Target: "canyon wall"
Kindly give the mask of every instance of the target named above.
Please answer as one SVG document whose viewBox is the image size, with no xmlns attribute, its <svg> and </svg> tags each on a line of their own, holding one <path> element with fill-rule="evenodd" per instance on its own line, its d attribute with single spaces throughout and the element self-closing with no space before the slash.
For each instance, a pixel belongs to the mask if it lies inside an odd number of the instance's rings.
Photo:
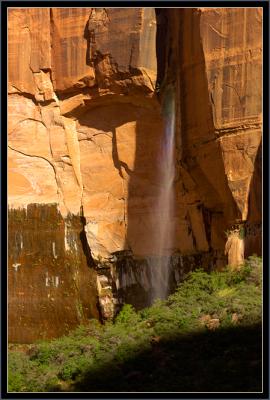
<svg viewBox="0 0 270 400">
<path fill-rule="evenodd" d="M 174 240 L 171 259 L 170 284 L 172 290 L 190 269 L 200 266 L 208 269 L 221 268 L 229 262 L 237 266 L 248 255 L 261 252 L 261 90 L 262 15 L 260 8 L 223 9 L 205 8 L 198 9 L 108 8 L 56 8 L 30 9 L 10 8 L 8 14 L 8 147 L 9 255 L 9 337 L 11 342 L 30 342 L 38 338 L 59 336 L 89 318 L 111 318 L 124 301 L 139 307 L 149 304 L 151 296 L 151 273 L 148 267 L 150 259 L 157 257 L 153 250 L 157 215 L 154 211 L 159 188 L 160 143 L 164 132 L 164 90 L 170 83 L 174 88 L 177 105 L 176 112 L 175 191 Z"/>
<path fill-rule="evenodd" d="M 179 180 L 177 193 L 179 197 L 178 204 L 182 203 L 189 221 L 195 249 L 200 252 L 211 252 L 216 259 L 216 263 L 223 265 L 222 254 L 226 253 L 230 265 L 238 265 L 244 258 L 254 253 L 261 254 L 261 220 L 262 194 L 261 179 L 262 101 L 262 8 L 219 8 L 179 9 L 178 14 L 173 10 L 168 10 L 166 16 L 169 31 L 168 52 L 171 58 L 167 70 L 167 79 L 175 82 L 177 97 L 179 102 L 176 129 L 178 129 L 177 158 Z"/>
</svg>

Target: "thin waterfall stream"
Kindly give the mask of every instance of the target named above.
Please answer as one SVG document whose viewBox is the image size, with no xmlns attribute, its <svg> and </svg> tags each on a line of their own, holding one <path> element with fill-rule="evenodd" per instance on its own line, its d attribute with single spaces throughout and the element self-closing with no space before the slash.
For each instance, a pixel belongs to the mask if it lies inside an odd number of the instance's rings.
<svg viewBox="0 0 270 400">
<path fill-rule="evenodd" d="M 174 240 L 174 188 L 175 166 L 175 102 L 173 86 L 168 86 L 165 91 L 162 105 L 165 122 L 165 129 L 160 144 L 160 149 L 158 162 L 159 178 L 159 190 L 154 215 L 156 216 L 155 227 L 156 232 L 153 236 L 154 241 L 153 246 L 156 256 L 150 260 L 152 292 L 152 302 L 156 299 L 164 299 L 168 296 L 169 286 L 170 264 Z"/>
</svg>

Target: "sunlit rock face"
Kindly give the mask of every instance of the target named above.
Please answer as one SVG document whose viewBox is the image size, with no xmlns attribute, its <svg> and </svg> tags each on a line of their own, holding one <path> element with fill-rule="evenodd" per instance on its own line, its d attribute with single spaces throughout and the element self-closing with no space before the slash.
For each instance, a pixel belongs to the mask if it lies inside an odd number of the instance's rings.
<svg viewBox="0 0 270 400">
<path fill-rule="evenodd" d="M 10 237 L 16 236 L 17 213 L 23 213 L 23 225 L 18 228 L 23 238 L 24 232 L 31 232 L 31 240 L 24 240 L 23 250 L 17 254 L 12 245 L 9 250 L 10 324 L 10 340 L 27 342 L 38 338 L 58 335 L 82 321 L 86 317 L 97 317 L 97 295 L 103 317 L 111 317 L 115 311 L 112 287 L 102 279 L 103 270 L 99 268 L 98 279 L 94 268 L 109 261 L 113 253 L 132 248 L 136 256 L 145 256 L 151 244 L 151 237 L 146 233 L 138 240 L 141 230 L 136 229 L 127 239 L 127 227 L 129 223 L 129 194 L 134 201 L 133 209 L 141 215 L 141 221 L 146 225 L 154 224 L 149 211 L 154 201 L 157 183 L 155 173 L 155 150 L 162 132 L 162 121 L 159 102 L 154 95 L 156 76 L 156 22 L 154 9 L 101 9 L 81 8 L 66 9 L 54 8 L 9 9 L 8 19 L 9 97 L 8 105 L 9 208 Z M 46 228 L 44 232 L 38 222 L 42 215 L 48 213 L 50 224 L 54 218 L 46 208 L 56 207 L 57 212 L 55 217 L 77 232 L 76 268 L 68 275 L 70 260 L 69 252 L 66 248 L 65 229 Z M 78 315 L 76 301 L 80 301 L 80 296 L 73 287 L 74 274 L 85 275 L 85 285 L 91 285 L 86 302 L 88 311 Z M 71 306 L 64 295 L 70 284 L 70 295 L 77 299 Z M 57 307 L 51 312 L 42 312 L 41 304 Z M 137 181 L 132 194 L 128 188 L 131 177 Z M 88 265 L 83 258 L 85 244 L 88 248 Z M 51 285 L 46 285 L 46 279 L 52 280 L 54 293 L 51 300 Z M 36 212 L 33 217 L 30 211 L 33 207 L 43 212 Z M 30 260 L 39 267 L 29 269 Z M 61 307 L 61 318 L 53 315 Z M 76 217 L 80 223 L 80 229 L 74 225 Z M 138 147 L 140 165 L 136 166 Z M 27 285 L 30 278 L 33 282 L 32 289 Z M 36 254 L 41 252 L 41 257 L 36 261 Z M 43 260 L 43 246 L 47 249 Z M 33 303 L 29 300 L 33 290 Z M 25 253 L 30 255 L 30 259 L 24 257 Z M 51 263 L 55 269 L 52 276 Z M 17 320 L 22 321 L 16 329 Z M 67 252 L 66 262 L 62 257 Z M 30 327 L 21 330 L 21 325 Z M 109 281 L 112 271 L 109 267 Z"/>
<path fill-rule="evenodd" d="M 100 316 L 111 319 L 122 302 L 129 302 L 140 308 L 150 303 L 154 282 L 151 265 L 157 256 L 154 237 L 157 233 L 157 199 L 161 189 L 160 176 L 160 146 L 163 142 L 166 123 L 164 116 L 164 90 L 172 85 L 175 99 L 175 153 L 174 212 L 171 216 L 173 231 L 171 236 L 168 284 L 172 290 L 187 271 L 195 267 L 220 268 L 228 262 L 239 264 L 244 256 L 261 252 L 261 9 L 213 8 L 189 9 L 93 8 L 11 8 L 8 13 L 8 94 L 8 166 L 9 216 L 11 245 L 9 249 L 10 337 L 12 341 L 23 342 L 59 335 L 87 318 Z M 77 249 L 70 253 L 66 226 L 73 234 Z M 15 232 L 25 238 L 22 249 Z M 245 230 L 245 238 L 235 237 L 235 233 Z M 69 292 L 76 301 L 71 302 L 64 292 Z"/>
</svg>

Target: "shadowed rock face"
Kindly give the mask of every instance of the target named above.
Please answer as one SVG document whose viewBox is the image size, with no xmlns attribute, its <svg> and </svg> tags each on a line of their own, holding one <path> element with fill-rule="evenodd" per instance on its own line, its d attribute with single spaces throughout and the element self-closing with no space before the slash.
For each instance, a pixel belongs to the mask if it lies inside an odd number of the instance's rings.
<svg viewBox="0 0 270 400">
<path fill-rule="evenodd" d="M 230 241 L 230 231 L 234 236 L 236 231 L 244 230 L 246 234 L 245 242 L 249 243 L 255 241 L 249 236 L 256 237 L 257 245 L 261 238 L 260 226 L 261 216 L 261 178 L 255 178 L 261 175 L 261 164 L 258 156 L 261 140 L 261 27 L 261 9 L 224 9 L 203 8 L 197 9 L 168 10 L 170 46 L 167 52 L 172 56 L 168 63 L 167 79 L 175 82 L 179 102 L 176 129 L 178 129 L 178 148 L 179 184 L 177 194 L 180 203 L 185 203 L 197 249 L 201 251 L 211 249 L 224 249 L 226 237 L 223 232 L 228 232 L 228 241 Z M 239 264 L 244 254 L 244 242 L 237 234 L 238 245 L 232 247 L 234 256 L 227 245 L 228 257 L 232 264 Z M 245 256 L 251 255 L 252 251 L 260 254 L 260 245 L 252 247 L 246 245 Z M 252 212 L 254 220 L 250 216 L 249 205 L 256 203 L 256 211 Z M 258 194 L 251 196 L 251 191 Z"/>
<path fill-rule="evenodd" d="M 172 289 L 187 270 L 195 267 L 216 268 L 224 266 L 229 258 L 233 265 L 241 262 L 242 257 L 261 252 L 261 127 L 261 8 L 231 8 L 171 9 L 116 8 L 28 9 L 13 8 L 8 14 L 9 99 L 8 103 L 9 183 L 9 302 L 10 340 L 20 342 L 32 341 L 38 338 L 57 336 L 89 317 L 97 317 L 96 296 L 98 291 L 100 312 L 104 318 L 111 318 L 122 301 L 129 301 L 139 308 L 147 305 L 151 296 L 151 278 L 147 260 L 154 257 L 153 242 L 157 215 L 153 212 L 159 190 L 159 162 L 158 149 L 164 133 L 163 100 L 164 89 L 170 84 L 174 87 L 176 101 L 175 194 L 174 237 L 169 278 Z M 70 252 L 66 247 L 66 225 L 73 236 L 78 249 Z M 77 276 L 82 281 L 78 287 L 72 279 Z M 72 294 L 72 302 L 64 293 Z M 244 230 L 245 238 L 238 233 Z"/>
</svg>

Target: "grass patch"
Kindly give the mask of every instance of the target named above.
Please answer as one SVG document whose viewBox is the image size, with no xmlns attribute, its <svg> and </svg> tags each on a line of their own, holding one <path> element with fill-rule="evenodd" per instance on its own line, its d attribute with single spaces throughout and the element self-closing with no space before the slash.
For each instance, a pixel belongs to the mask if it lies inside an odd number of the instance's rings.
<svg viewBox="0 0 270 400">
<path fill-rule="evenodd" d="M 157 301 L 150 307 L 138 312 L 129 304 L 125 305 L 114 321 L 101 326 L 96 320 L 91 320 L 88 325 L 79 327 L 68 335 L 54 340 L 39 342 L 28 346 L 27 351 L 23 352 L 16 349 L 14 344 L 9 352 L 9 392 L 86 391 L 246 391 L 261 391 L 261 340 L 261 302 L 262 298 L 261 271 L 261 259 L 257 257 L 250 257 L 240 271 L 206 272 L 199 270 L 189 273 L 186 279 L 166 301 Z"/>
</svg>

